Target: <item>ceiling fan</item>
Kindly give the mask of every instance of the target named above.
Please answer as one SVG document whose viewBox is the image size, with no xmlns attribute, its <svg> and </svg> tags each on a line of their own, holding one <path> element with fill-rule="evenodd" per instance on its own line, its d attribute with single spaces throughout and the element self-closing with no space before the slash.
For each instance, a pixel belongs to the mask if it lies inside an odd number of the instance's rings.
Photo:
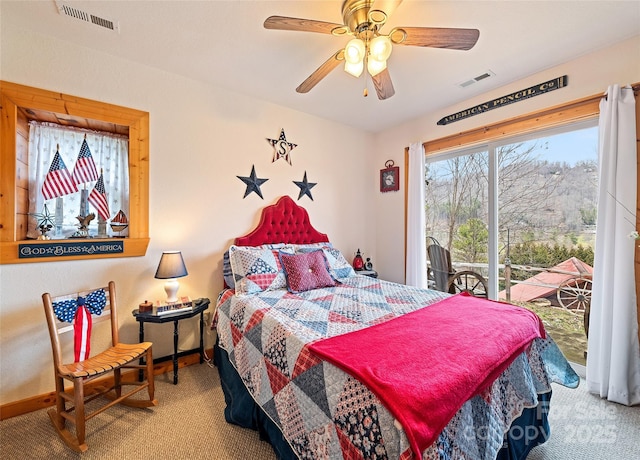
<svg viewBox="0 0 640 460">
<path fill-rule="evenodd" d="M 309 91 L 342 62 L 345 66 L 345 71 L 357 77 L 361 75 L 365 66 L 371 77 L 379 99 L 383 100 L 395 95 L 395 90 L 387 66 L 387 61 L 394 45 L 417 46 L 463 50 L 470 50 L 478 40 L 479 33 L 477 29 L 418 27 L 395 27 L 385 35 L 381 31 L 388 18 L 403 0 L 345 0 L 342 5 L 343 24 L 330 23 L 322 21 L 281 16 L 269 16 L 264 23 L 264 28 L 269 29 L 314 32 L 343 36 L 347 35 L 353 37 L 345 47 L 336 52 L 295 89 L 299 93 L 305 93 Z"/>
</svg>

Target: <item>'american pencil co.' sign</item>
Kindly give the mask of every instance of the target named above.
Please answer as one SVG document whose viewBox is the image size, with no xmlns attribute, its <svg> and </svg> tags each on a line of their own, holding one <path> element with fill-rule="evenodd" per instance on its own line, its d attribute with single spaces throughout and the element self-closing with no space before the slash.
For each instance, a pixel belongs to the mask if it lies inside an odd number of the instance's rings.
<svg viewBox="0 0 640 460">
<path fill-rule="evenodd" d="M 567 75 L 542 83 L 538 84 L 526 89 L 514 92 L 510 94 L 475 106 L 445 117 L 438 121 L 436 125 L 444 125 L 476 115 L 523 100 L 542 94 L 567 86 Z"/>
</svg>

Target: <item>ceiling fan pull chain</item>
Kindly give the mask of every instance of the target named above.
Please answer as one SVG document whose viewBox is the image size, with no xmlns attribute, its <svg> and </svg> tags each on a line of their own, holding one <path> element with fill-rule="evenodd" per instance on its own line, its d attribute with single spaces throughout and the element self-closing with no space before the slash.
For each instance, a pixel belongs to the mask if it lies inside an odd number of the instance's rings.
<svg viewBox="0 0 640 460">
<path fill-rule="evenodd" d="M 363 72 L 363 78 L 364 84 L 363 97 L 368 97 L 367 80 L 367 76 L 368 72 Z M 366 68 L 367 55 L 365 54 L 364 62 Z M 367 51 L 368 53 L 368 48 Z"/>
</svg>

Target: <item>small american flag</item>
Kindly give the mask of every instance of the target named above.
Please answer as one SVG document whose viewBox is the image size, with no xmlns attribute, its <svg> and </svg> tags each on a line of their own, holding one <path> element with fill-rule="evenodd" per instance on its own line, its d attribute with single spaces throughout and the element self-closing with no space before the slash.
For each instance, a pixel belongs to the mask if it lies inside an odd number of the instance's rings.
<svg viewBox="0 0 640 460">
<path fill-rule="evenodd" d="M 90 348 L 92 324 L 92 320 L 91 313 L 85 305 L 79 305 L 74 318 L 74 362 L 80 362 L 88 359 L 90 355 Z"/>
<path fill-rule="evenodd" d="M 85 137 L 83 141 L 78 157 L 75 164 L 72 176 L 76 184 L 82 184 L 93 181 L 98 180 L 98 173 L 92 156 L 87 142 Z"/>
<path fill-rule="evenodd" d="M 108 220 L 110 217 L 110 213 L 104 183 L 102 172 L 96 184 L 90 193 L 88 197 L 89 203 L 93 205 L 96 209 L 98 213 L 104 220 Z"/>
<path fill-rule="evenodd" d="M 42 188 L 42 192 L 45 199 L 46 200 L 66 195 L 77 192 L 77 188 L 57 149 L 53 160 L 45 179 Z"/>
</svg>

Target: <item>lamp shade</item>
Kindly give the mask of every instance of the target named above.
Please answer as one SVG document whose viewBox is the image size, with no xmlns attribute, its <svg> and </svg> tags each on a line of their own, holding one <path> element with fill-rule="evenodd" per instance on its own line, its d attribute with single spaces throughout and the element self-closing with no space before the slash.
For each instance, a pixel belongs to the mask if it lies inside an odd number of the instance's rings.
<svg viewBox="0 0 640 460">
<path fill-rule="evenodd" d="M 371 56 L 367 61 L 367 67 L 369 74 L 373 77 L 374 77 L 387 68 L 387 62 L 385 61 L 381 61 L 374 59 Z"/>
<path fill-rule="evenodd" d="M 353 64 L 357 64 L 361 63 L 364 59 L 366 51 L 365 45 L 363 41 L 359 39 L 355 38 L 348 42 L 344 50 L 344 56 L 347 63 Z"/>
<path fill-rule="evenodd" d="M 386 61 L 390 57 L 392 50 L 392 46 L 391 41 L 388 36 L 379 36 L 371 40 L 370 47 L 370 54 L 372 58 L 381 61 Z"/>
<path fill-rule="evenodd" d="M 162 256 L 155 275 L 155 279 L 172 279 L 187 276 L 188 273 L 180 251 L 164 251 Z"/>
<path fill-rule="evenodd" d="M 364 68 L 364 64 L 362 61 L 358 63 L 353 64 L 348 62 L 349 61 L 345 61 L 345 66 L 344 68 L 346 72 L 357 78 L 358 77 L 362 74 Z"/>
</svg>

